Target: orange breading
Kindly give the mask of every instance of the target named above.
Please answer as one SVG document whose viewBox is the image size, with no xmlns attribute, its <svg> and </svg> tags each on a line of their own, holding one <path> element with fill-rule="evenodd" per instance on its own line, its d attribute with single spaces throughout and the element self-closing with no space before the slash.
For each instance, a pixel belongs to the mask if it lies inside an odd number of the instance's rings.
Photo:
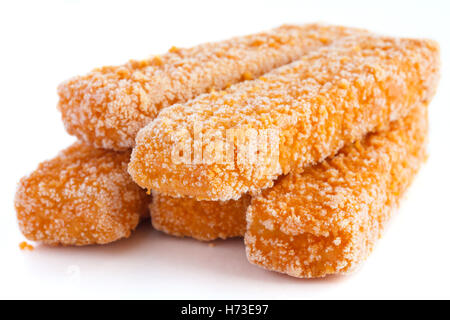
<svg viewBox="0 0 450 320">
<path fill-rule="evenodd" d="M 29 244 L 25 241 L 22 241 L 19 245 L 20 250 L 24 251 L 25 250 L 32 251 L 34 250 L 34 246 Z"/>
<path fill-rule="evenodd" d="M 391 122 L 407 114 L 413 105 L 430 99 L 434 93 L 439 75 L 439 49 L 435 42 L 428 40 L 398 39 L 373 36 L 348 37 L 340 42 L 306 55 L 300 60 L 266 74 L 258 79 L 237 84 L 222 92 L 202 95 L 184 104 L 177 104 L 162 110 L 156 119 L 139 132 L 129 167 L 130 174 L 141 187 L 157 190 L 163 195 L 193 197 L 199 200 L 222 200 L 237 199 L 246 193 L 255 194 L 273 185 L 273 181 L 281 174 L 287 174 L 294 168 L 301 168 L 321 161 L 334 154 L 343 146 L 362 138 L 366 133 L 384 128 Z M 208 153 L 208 142 L 197 139 L 200 126 L 200 134 L 216 133 L 217 146 L 230 144 L 226 135 L 232 130 L 252 131 L 259 133 L 269 129 L 279 134 L 279 156 L 275 157 L 271 154 L 255 150 L 259 160 L 254 161 L 255 157 L 235 157 L 230 161 L 193 161 L 190 151 L 200 144 L 203 154 Z M 185 145 L 186 153 L 181 153 L 181 160 L 174 156 L 174 146 Z M 235 155 L 242 146 L 232 141 Z"/>
<path fill-rule="evenodd" d="M 149 196 L 133 182 L 127 171 L 127 165 L 130 155 L 129 151 L 119 153 L 111 151 L 95 149 L 80 143 L 75 143 L 51 160 L 41 163 L 36 170 L 29 175 L 21 179 L 15 197 L 15 205 L 20 229 L 27 239 L 53 245 L 76 245 L 105 244 L 123 238 L 128 237 L 137 225 L 141 217 L 148 215 L 148 208 Z"/>
<path fill-rule="evenodd" d="M 75 77 L 61 84 L 58 89 L 60 99 L 58 107 L 61 112 L 63 121 L 68 132 L 83 141 L 97 147 L 119 150 L 124 150 L 132 147 L 138 130 L 151 121 L 161 109 L 177 102 L 184 102 L 198 95 L 214 89 L 222 89 L 232 84 L 259 76 L 275 68 L 298 59 L 306 52 L 328 44 L 334 40 L 353 34 L 365 34 L 365 31 L 343 27 L 312 24 L 301 26 L 285 25 L 267 32 L 250 35 L 214 43 L 207 43 L 188 49 L 172 48 L 168 53 L 141 61 L 132 61 L 120 66 L 110 66 L 96 69 L 86 75 Z"/>
<path fill-rule="evenodd" d="M 245 214 L 250 202 L 250 196 L 245 195 L 238 200 L 218 201 L 200 201 L 190 198 L 175 198 L 158 194 L 159 193 L 153 192 L 153 200 L 150 206 L 151 217 L 154 228 L 171 235 L 182 237 L 191 237 L 198 240 L 209 241 L 219 238 L 223 239 L 241 236 L 245 233 L 246 225 Z M 315 171 L 320 172 L 323 170 L 323 165 L 316 165 L 307 170 L 313 175 Z M 360 141 L 357 141 L 354 147 L 360 150 L 363 146 Z M 312 198 L 319 198 L 322 196 L 312 193 Z M 338 155 L 345 153 L 347 149 L 345 149 Z"/>
<path fill-rule="evenodd" d="M 248 261 L 270 270 L 286 273 L 292 276 L 305 278 L 320 277 L 331 274 L 343 274 L 353 271 L 370 253 L 404 192 L 411 183 L 420 166 L 425 159 L 428 126 L 426 105 L 419 105 L 407 117 L 392 124 L 390 130 L 369 135 L 361 141 L 342 149 L 338 155 L 317 165 L 307 168 L 301 173 L 294 171 L 279 180 L 274 187 L 253 198 L 247 213 L 247 228 L 245 239 Z"/>
<path fill-rule="evenodd" d="M 310 54 L 298 61 L 269 73 L 256 80 L 236 84 L 223 92 L 203 95 L 184 104 L 177 104 L 162 110 L 157 118 L 138 133 L 128 172 L 141 187 L 155 190 L 174 197 L 193 197 L 199 200 L 222 200 L 237 199 L 245 193 L 255 194 L 273 185 L 273 180 L 294 168 L 303 167 L 319 162 L 337 152 L 340 148 L 361 138 L 368 132 L 379 130 L 387 126 L 389 122 L 407 114 L 412 104 L 430 99 L 434 92 L 438 78 L 439 60 L 438 46 L 435 42 L 426 40 L 397 39 L 369 36 L 348 39 Z M 196 138 L 199 126 L 203 135 L 213 132 L 218 138 L 217 146 L 229 144 L 226 138 L 231 130 L 254 131 L 258 133 L 268 129 L 278 133 L 279 141 L 279 156 L 259 157 L 256 162 L 253 157 L 234 157 L 231 162 L 211 161 L 188 162 L 192 159 L 190 151 L 201 143 L 203 154 L 208 153 L 209 143 Z M 174 156 L 174 146 L 186 145 L 182 160 Z M 235 152 L 242 148 L 238 143 L 232 142 Z"/>
<path fill-rule="evenodd" d="M 209 241 L 214 240 L 219 238 L 224 239 L 243 236 L 246 228 L 245 214 L 247 208 L 250 203 L 250 196 L 245 195 L 238 200 L 220 201 L 200 201 L 190 198 L 176 198 L 160 195 L 153 191 L 153 200 L 150 205 L 151 219 L 154 228 L 168 234 L 181 237 L 185 236 L 194 238 L 198 240 Z"/>
</svg>

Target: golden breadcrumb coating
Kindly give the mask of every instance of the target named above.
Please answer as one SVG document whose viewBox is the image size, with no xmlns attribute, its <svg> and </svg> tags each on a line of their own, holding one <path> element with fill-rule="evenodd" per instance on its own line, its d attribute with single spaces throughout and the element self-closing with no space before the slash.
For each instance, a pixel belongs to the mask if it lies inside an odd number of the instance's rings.
<svg viewBox="0 0 450 320">
<path fill-rule="evenodd" d="M 425 159 L 428 124 L 427 119 L 427 106 L 421 105 L 413 110 L 406 118 L 393 123 L 390 130 L 369 135 L 364 139 L 342 149 L 338 155 L 317 165 L 307 168 L 301 173 L 294 171 L 282 178 L 274 186 L 253 199 L 247 213 L 247 228 L 245 239 L 248 261 L 265 268 L 298 277 L 320 277 L 331 274 L 345 274 L 355 269 L 370 253 L 402 196 Z"/>
<path fill-rule="evenodd" d="M 153 192 L 153 200 L 150 206 L 151 217 L 154 228 L 171 235 L 182 237 L 191 237 L 198 240 L 209 241 L 214 240 L 218 238 L 225 239 L 244 235 L 246 228 L 246 222 L 245 215 L 251 199 L 247 194 L 238 200 L 218 201 L 200 201 L 190 198 L 175 198 L 158 194 L 159 193 Z M 313 177 L 315 171 L 319 172 L 318 177 L 322 176 L 323 165 L 319 164 L 308 169 Z M 319 194 L 311 193 L 312 199 L 321 199 L 320 190 L 317 190 Z M 359 140 L 355 145 L 359 148 L 364 147 Z M 343 158 L 342 153 L 345 153 L 347 149 L 345 149 L 338 155 Z M 335 170 L 341 170 L 338 166 Z M 343 169 L 348 169 L 344 165 Z"/>
<path fill-rule="evenodd" d="M 237 199 L 246 193 L 254 194 L 273 185 L 273 181 L 281 174 L 287 174 L 294 168 L 300 168 L 319 162 L 335 153 L 346 144 L 359 140 L 368 132 L 382 129 L 392 121 L 406 115 L 414 104 L 429 100 L 434 93 L 439 75 L 439 49 L 435 42 L 428 40 L 398 39 L 373 36 L 359 36 L 350 38 L 308 54 L 298 61 L 275 70 L 255 80 L 237 84 L 224 91 L 200 96 L 184 104 L 177 104 L 162 110 L 157 118 L 138 133 L 129 168 L 130 175 L 142 187 L 155 190 L 174 197 L 186 196 L 202 200 L 222 200 Z M 261 156 L 254 162 L 255 157 L 234 158 L 231 162 L 209 161 L 194 162 L 174 160 L 174 144 L 182 133 L 184 143 L 189 148 L 195 150 L 194 140 L 200 125 L 202 134 L 216 132 L 220 143 L 227 144 L 226 137 L 230 129 L 253 130 L 257 133 L 269 129 L 279 133 L 279 156 Z M 203 154 L 208 153 L 208 143 L 203 143 Z M 240 148 L 239 143 L 234 143 L 234 152 Z"/>
<path fill-rule="evenodd" d="M 222 89 L 232 84 L 257 77 L 275 68 L 298 59 L 306 52 L 327 44 L 336 39 L 356 33 L 362 34 L 366 31 L 342 27 L 312 24 L 301 26 L 288 25 L 279 27 L 270 31 L 236 38 L 220 42 L 203 44 L 192 48 L 184 49 L 174 47 L 166 54 L 139 61 L 132 61 L 120 66 L 108 66 L 94 70 L 86 75 L 75 77 L 61 84 L 58 89 L 60 99 L 58 107 L 61 112 L 63 121 L 68 132 L 86 143 L 102 148 L 124 150 L 132 147 L 138 130 L 150 122 L 161 109 L 178 102 L 184 102 L 202 93 L 208 92 L 213 89 Z"/>
<path fill-rule="evenodd" d="M 148 215 L 148 208 L 149 196 L 133 182 L 127 172 L 127 165 L 130 155 L 129 151 L 119 153 L 111 151 L 96 149 L 77 142 L 63 151 L 56 157 L 51 160 L 41 163 L 36 170 L 20 180 L 15 199 L 15 205 L 20 229 L 27 239 L 53 245 L 74 245 L 105 244 L 119 239 L 128 237 L 137 225 L 141 216 Z"/>
<path fill-rule="evenodd" d="M 34 250 L 34 246 L 29 244 L 25 241 L 22 241 L 19 245 L 20 250 L 25 251 L 25 250 L 32 251 Z"/>
<path fill-rule="evenodd" d="M 198 240 L 209 241 L 214 240 L 219 238 L 224 239 L 243 236 L 246 229 L 246 220 L 245 216 L 246 210 L 250 202 L 250 196 L 245 195 L 238 200 L 220 201 L 200 201 L 190 198 L 175 198 L 158 194 L 153 192 L 153 200 L 150 205 L 151 216 L 153 227 L 168 234 L 181 237 L 191 237 Z"/>
</svg>

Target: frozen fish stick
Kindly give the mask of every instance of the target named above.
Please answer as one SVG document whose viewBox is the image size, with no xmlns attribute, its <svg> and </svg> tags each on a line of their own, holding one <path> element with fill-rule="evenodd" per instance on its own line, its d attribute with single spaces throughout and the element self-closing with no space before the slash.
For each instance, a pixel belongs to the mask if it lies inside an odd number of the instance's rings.
<svg viewBox="0 0 450 320">
<path fill-rule="evenodd" d="M 218 201 L 200 201 L 190 198 L 175 198 L 158 194 L 159 193 L 153 192 L 153 200 L 150 206 L 152 221 L 154 228 L 171 235 L 183 237 L 191 237 L 200 240 L 207 241 L 214 240 L 218 238 L 224 239 L 232 237 L 242 236 L 245 232 L 246 226 L 245 214 L 250 202 L 250 197 L 246 195 L 238 200 Z M 323 169 L 323 164 L 317 164 L 309 169 L 307 174 L 314 175 L 314 171 L 321 172 Z M 316 199 L 321 199 L 320 190 L 316 192 L 311 191 L 311 198 Z M 355 145 L 362 149 L 361 143 L 359 142 Z M 385 136 L 385 132 L 376 134 Z M 342 153 L 345 153 L 347 149 L 343 149 Z M 336 157 L 343 157 L 339 153 Z M 297 188 L 294 184 L 291 188 Z M 326 161 L 331 162 L 334 160 L 327 160 Z"/>
<path fill-rule="evenodd" d="M 393 123 L 389 131 L 371 134 L 361 141 L 345 147 L 337 156 L 314 166 L 307 168 L 301 173 L 294 171 L 279 181 L 273 188 L 266 190 L 260 195 L 254 198 L 247 212 L 247 228 L 245 239 L 247 254 L 249 261 L 264 268 L 302 278 L 320 277 L 331 274 L 344 274 L 352 271 L 363 262 L 370 253 L 402 196 L 414 177 L 426 156 L 427 125 L 427 107 L 421 104 L 405 118 Z"/>
<path fill-rule="evenodd" d="M 218 201 L 200 201 L 190 198 L 176 198 L 160 195 L 153 191 L 152 195 L 153 199 L 150 206 L 151 216 L 153 227 L 168 234 L 181 237 L 191 237 L 198 240 L 207 241 L 218 239 L 225 239 L 235 237 L 242 237 L 246 229 L 246 220 L 245 216 L 246 210 L 250 202 L 250 198 L 247 194 L 238 200 Z"/>
<path fill-rule="evenodd" d="M 218 201 L 200 201 L 190 198 L 175 198 L 152 192 L 153 200 L 150 206 L 153 227 L 170 235 L 182 237 L 191 237 L 198 240 L 209 241 L 214 240 L 219 238 L 223 239 L 245 235 L 246 225 L 245 215 L 250 202 L 250 198 L 247 194 L 238 200 Z M 308 169 L 306 174 L 311 176 L 318 175 L 323 169 L 323 164 L 318 164 Z M 311 199 L 321 199 L 321 190 L 311 190 Z M 362 145 L 359 141 L 356 146 L 362 149 Z M 294 183 L 290 188 L 298 188 Z M 391 142 L 384 139 L 382 143 Z M 343 157 L 339 153 L 336 157 Z M 384 132 L 376 135 L 385 135 Z M 325 160 L 331 163 L 334 160 Z M 276 206 L 270 209 L 277 210 Z M 342 153 L 347 152 L 345 148 Z M 344 166 L 343 170 L 348 170 Z M 287 178 L 283 178 L 289 181 L 291 181 Z"/>
<path fill-rule="evenodd" d="M 21 179 L 15 197 L 15 204 L 20 230 L 27 239 L 53 245 L 77 245 L 104 244 L 128 237 L 138 224 L 139 220 L 149 215 L 148 210 L 149 196 L 133 182 L 127 171 L 127 165 L 130 155 L 130 151 L 118 152 L 96 149 L 80 143 L 75 143 L 51 160 L 41 163 L 36 170 L 29 175 Z"/>
<path fill-rule="evenodd" d="M 301 26 L 282 26 L 270 31 L 231 39 L 214 43 L 208 43 L 186 49 L 173 48 L 166 54 L 139 61 L 132 61 L 120 66 L 109 66 L 97 69 L 83 76 L 75 77 L 61 84 L 58 89 L 59 99 L 58 107 L 61 112 L 63 121 L 68 132 L 84 142 L 100 148 L 123 150 L 133 147 L 137 131 L 150 122 L 161 109 L 178 102 L 184 102 L 213 89 L 222 89 L 231 84 L 257 77 L 275 68 L 298 59 L 306 52 L 328 44 L 335 40 L 355 33 L 362 34 L 367 32 L 343 27 L 312 24 Z"/>
<path fill-rule="evenodd" d="M 384 128 L 392 121 L 406 115 L 414 104 L 429 100 L 434 93 L 439 74 L 439 49 L 435 42 L 428 40 L 398 39 L 373 36 L 361 36 L 349 38 L 318 50 L 289 65 L 281 67 L 254 80 L 237 84 L 224 91 L 202 95 L 183 104 L 177 104 L 162 110 L 157 118 L 138 133 L 129 168 L 130 175 L 142 187 L 155 190 L 174 197 L 191 197 L 201 200 L 221 200 L 238 199 L 245 193 L 255 194 L 273 185 L 273 181 L 281 174 L 287 174 L 294 168 L 300 168 L 317 163 L 334 154 L 346 144 L 359 140 L 367 133 Z M 229 134 L 238 130 L 248 139 L 253 135 L 260 135 L 269 130 L 274 131 L 279 142 L 272 143 L 277 152 L 266 152 L 259 146 L 240 157 L 242 146 L 252 145 L 231 140 L 231 147 L 223 147 L 223 151 L 231 149 L 231 159 L 221 151 L 222 145 L 230 146 Z M 208 158 L 198 158 L 201 153 L 214 155 Z M 215 137 L 210 139 L 200 139 L 201 135 Z"/>
</svg>

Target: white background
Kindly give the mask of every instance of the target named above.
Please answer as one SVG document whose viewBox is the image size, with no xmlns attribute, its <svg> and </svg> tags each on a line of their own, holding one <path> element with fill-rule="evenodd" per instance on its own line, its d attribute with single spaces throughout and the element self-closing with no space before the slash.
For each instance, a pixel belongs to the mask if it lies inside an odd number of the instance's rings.
<svg viewBox="0 0 450 320">
<path fill-rule="evenodd" d="M 1 135 L 0 224 L 0 298 L 331 298 L 450 298 L 450 218 L 449 161 L 450 157 L 449 56 L 450 5 L 448 1 L 343 1 L 178 1 L 160 1 L 143 2 L 47 1 L 2 1 L 0 5 L 0 130 Z M 56 85 L 72 75 L 84 73 L 97 66 L 122 63 L 131 58 L 144 58 L 150 54 L 164 52 L 173 45 L 188 46 L 268 29 L 284 23 L 303 23 L 316 21 L 360 27 L 397 36 L 428 37 L 438 40 L 441 45 L 443 66 L 440 87 L 431 107 L 430 159 L 420 173 L 398 213 L 372 255 L 358 272 L 350 276 L 328 278 L 324 280 L 300 280 L 262 270 L 247 263 L 242 240 L 218 241 L 214 247 L 193 240 L 172 238 L 155 231 L 148 225 L 141 226 L 132 238 L 102 247 L 70 248 L 50 248 L 39 246 L 32 252 L 20 251 L 17 244 L 24 239 L 18 230 L 13 207 L 13 197 L 18 179 L 35 168 L 40 161 L 50 158 L 75 140 L 64 132 L 57 109 Z"/>
</svg>

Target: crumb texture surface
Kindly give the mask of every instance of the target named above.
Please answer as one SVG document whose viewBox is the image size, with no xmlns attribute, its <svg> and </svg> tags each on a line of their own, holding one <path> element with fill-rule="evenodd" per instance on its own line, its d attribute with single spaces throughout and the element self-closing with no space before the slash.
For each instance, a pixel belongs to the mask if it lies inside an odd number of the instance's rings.
<svg viewBox="0 0 450 320">
<path fill-rule="evenodd" d="M 148 215 L 148 206 L 149 196 L 133 182 L 127 171 L 127 165 L 131 151 L 117 152 L 96 149 L 77 142 L 68 148 L 60 152 L 58 156 L 48 161 L 42 162 L 35 171 L 20 180 L 15 198 L 15 206 L 20 229 L 27 239 L 53 245 L 76 245 L 105 244 L 119 239 L 128 237 L 137 225 L 141 217 Z"/>
<path fill-rule="evenodd" d="M 108 66 L 96 69 L 85 75 L 75 77 L 64 82 L 58 87 L 59 101 L 58 108 L 61 112 L 63 121 L 68 132 L 88 144 L 107 149 L 123 150 L 133 147 L 136 133 L 154 118 L 161 109 L 179 102 L 184 102 L 210 90 L 220 90 L 232 84 L 257 77 L 273 69 L 298 59 L 306 52 L 329 43 L 334 40 L 355 33 L 365 33 L 365 31 L 343 27 L 312 24 L 300 26 L 285 25 L 266 32 L 234 38 L 216 43 L 208 43 L 189 48 L 173 48 L 165 54 L 140 61 L 132 61 L 120 66 Z"/>
<path fill-rule="evenodd" d="M 368 35 L 351 36 L 303 56 L 300 60 L 274 70 L 254 80 L 236 84 L 225 90 L 202 95 L 183 104 L 176 104 L 162 110 L 156 119 L 139 132 L 129 167 L 130 174 L 139 185 L 175 197 L 191 197 L 201 200 L 221 200 L 238 199 L 244 194 L 258 194 L 261 190 L 272 186 L 275 179 L 281 174 L 287 174 L 294 168 L 300 168 L 315 164 L 336 153 L 345 145 L 360 139 L 367 133 L 386 128 L 390 122 L 408 114 L 414 104 L 429 100 L 434 93 L 439 75 L 439 49 L 435 42 L 427 40 L 398 39 Z M 279 157 L 259 157 L 257 162 L 252 162 L 253 157 L 239 159 L 235 157 L 232 163 L 211 162 L 189 163 L 174 161 L 173 154 L 174 138 L 186 131 L 189 137 L 184 142 L 194 150 L 195 127 L 201 125 L 201 133 L 219 132 L 219 139 L 225 139 L 228 130 L 239 128 L 243 130 L 275 130 L 279 135 Z M 203 142 L 201 151 L 206 154 L 208 143 Z M 235 154 L 240 146 L 234 143 Z"/>
<path fill-rule="evenodd" d="M 303 278 L 320 277 L 331 274 L 341 274 L 351 272 L 369 255 L 402 196 L 414 177 L 425 158 L 428 126 L 426 106 L 421 105 L 412 110 L 406 118 L 392 123 L 391 128 L 387 131 L 371 134 L 362 140 L 343 148 L 338 155 L 319 164 L 305 169 L 302 173 L 294 171 L 279 180 L 273 188 L 266 190 L 260 195 L 254 198 L 247 212 L 247 228 L 245 239 L 247 254 L 249 261 L 264 268 Z"/>
<path fill-rule="evenodd" d="M 238 200 L 220 201 L 200 201 L 190 198 L 175 198 L 168 196 L 164 196 L 153 192 L 153 200 L 150 206 L 151 217 L 154 228 L 171 235 L 182 237 L 191 237 L 198 240 L 209 241 L 217 239 L 225 239 L 235 237 L 242 237 L 246 229 L 246 210 L 250 202 L 250 196 L 246 195 Z"/>
</svg>

